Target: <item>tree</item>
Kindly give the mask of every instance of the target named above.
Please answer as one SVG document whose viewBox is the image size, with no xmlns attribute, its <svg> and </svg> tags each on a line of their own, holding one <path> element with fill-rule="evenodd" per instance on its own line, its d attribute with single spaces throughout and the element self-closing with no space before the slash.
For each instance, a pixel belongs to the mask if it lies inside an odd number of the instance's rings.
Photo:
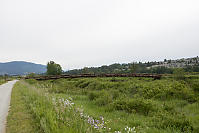
<svg viewBox="0 0 199 133">
<path fill-rule="evenodd" d="M 60 65 L 55 63 L 54 61 L 51 61 L 47 63 L 47 75 L 61 75 L 63 71 L 62 70 L 62 69 Z"/>
</svg>

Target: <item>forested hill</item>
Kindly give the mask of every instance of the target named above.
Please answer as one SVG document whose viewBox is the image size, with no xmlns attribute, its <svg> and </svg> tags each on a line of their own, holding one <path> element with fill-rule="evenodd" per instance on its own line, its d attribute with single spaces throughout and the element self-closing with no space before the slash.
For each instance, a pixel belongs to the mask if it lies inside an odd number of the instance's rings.
<svg viewBox="0 0 199 133">
<path fill-rule="evenodd" d="M 21 61 L 12 61 L 14 62 L 0 63 L 0 75 L 8 74 L 9 75 L 23 75 L 31 73 L 35 73 L 39 74 L 47 72 L 46 71 L 46 66 L 44 65 L 27 62 Z"/>
<path fill-rule="evenodd" d="M 118 64 L 107 65 L 109 66 L 105 65 L 100 67 L 89 67 L 91 68 L 86 67 L 82 69 L 78 69 L 70 70 L 64 73 L 67 74 L 86 74 L 84 73 L 93 74 L 105 74 L 109 73 L 109 74 L 113 73 L 117 74 L 122 73 L 160 73 L 158 74 L 165 73 L 172 73 L 172 69 L 164 67 L 148 68 L 152 66 L 153 65 L 145 63 L 141 63 L 131 64 L 132 63 L 126 64 L 120 64 L 116 63 Z"/>
<path fill-rule="evenodd" d="M 99 67 L 89 67 L 91 68 L 86 67 L 82 69 L 76 69 L 65 72 L 67 74 L 82 74 L 87 73 L 94 74 L 113 73 L 151 73 L 162 74 L 166 73 L 169 74 L 173 73 L 174 69 L 179 68 L 185 69 L 183 70 L 186 72 L 199 72 L 199 57 L 197 56 L 198 57 L 191 58 L 172 60 L 166 60 L 166 59 L 163 61 L 145 62 L 146 63 L 138 62 L 123 64 L 117 64 L 119 63 L 113 64 L 108 66 L 106 65 Z"/>
</svg>

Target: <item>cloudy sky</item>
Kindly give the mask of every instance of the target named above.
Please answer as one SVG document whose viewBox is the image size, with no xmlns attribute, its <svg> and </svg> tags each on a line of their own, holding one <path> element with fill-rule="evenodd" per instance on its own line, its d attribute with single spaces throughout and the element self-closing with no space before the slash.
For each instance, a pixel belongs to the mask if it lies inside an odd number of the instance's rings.
<svg viewBox="0 0 199 133">
<path fill-rule="evenodd" d="M 168 59 L 173 59 L 187 57 L 191 57 L 199 55 L 199 0 L 0 0 L 0 62 L 14 61 L 19 60 L 27 61 L 44 64 L 51 60 L 61 64 L 64 69 L 80 68 L 86 66 L 100 66 L 105 64 L 118 63 L 126 63 L 136 61 L 150 61 Z"/>
</svg>

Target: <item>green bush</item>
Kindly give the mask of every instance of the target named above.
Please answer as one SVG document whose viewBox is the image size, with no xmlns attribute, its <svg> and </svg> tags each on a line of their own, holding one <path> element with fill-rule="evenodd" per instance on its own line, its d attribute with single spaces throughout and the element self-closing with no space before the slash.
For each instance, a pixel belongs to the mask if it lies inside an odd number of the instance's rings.
<svg viewBox="0 0 199 133">
<path fill-rule="evenodd" d="M 128 113 L 130 109 L 128 108 L 127 104 L 127 100 L 125 99 L 119 99 L 115 101 L 114 101 L 113 105 L 115 110 L 121 110 L 128 111 Z"/>
<path fill-rule="evenodd" d="M 90 101 L 96 100 L 99 96 L 100 95 L 96 92 L 93 92 L 93 91 L 89 93 L 88 96 Z"/>
<path fill-rule="evenodd" d="M 105 83 L 99 83 L 97 84 L 95 89 L 98 90 L 108 89 L 107 88 L 107 84 Z"/>
<path fill-rule="evenodd" d="M 118 98 L 122 95 L 119 91 L 120 90 L 111 90 L 110 93 L 111 94 L 113 99 L 117 99 Z"/>
<path fill-rule="evenodd" d="M 148 100 L 140 99 L 134 99 L 126 100 L 128 99 L 124 99 L 122 100 L 118 100 L 114 102 L 114 108 L 117 110 L 124 110 L 128 112 L 128 113 L 132 113 L 135 112 L 140 114 L 147 115 L 151 112 L 155 111 L 154 104 L 153 106 L 152 101 Z"/>
<path fill-rule="evenodd" d="M 190 82 L 192 88 L 195 92 L 199 92 L 199 80 L 192 80 L 191 84 Z"/>
<path fill-rule="evenodd" d="M 163 110 L 167 111 L 168 112 L 175 112 L 174 107 L 173 105 L 168 104 L 164 104 L 163 106 Z"/>
<path fill-rule="evenodd" d="M 79 87 L 80 85 L 81 84 L 86 80 L 82 79 L 78 79 L 75 84 L 75 87 Z"/>
<path fill-rule="evenodd" d="M 100 83 L 98 81 L 95 81 L 91 82 L 88 86 L 88 88 L 92 90 L 96 90 L 97 87 L 96 86 Z"/>
<path fill-rule="evenodd" d="M 184 80 L 185 78 L 185 72 L 183 68 L 176 68 L 176 70 L 175 68 L 173 73 L 174 75 L 174 79 L 179 80 Z"/>
<path fill-rule="evenodd" d="M 129 104 L 127 104 L 130 110 L 130 111 L 134 110 L 138 113 L 146 115 L 148 115 L 151 110 L 153 112 L 155 110 L 153 106 L 152 101 L 148 100 L 140 99 L 132 99 L 127 103 Z"/>
<path fill-rule="evenodd" d="M 90 83 L 90 81 L 86 81 L 82 82 L 82 83 L 77 86 L 81 88 L 86 88 Z"/>
<path fill-rule="evenodd" d="M 160 112 L 154 116 L 154 123 L 156 127 L 165 129 L 169 127 L 170 128 L 175 128 L 181 130 L 183 132 L 191 132 L 193 131 L 193 127 L 189 120 L 187 120 L 185 116 L 182 114 L 178 112 L 174 113 L 175 117 L 171 114 L 167 112 Z"/>
<path fill-rule="evenodd" d="M 192 86 L 194 91 L 195 91 L 199 92 L 199 81 L 198 83 L 194 83 Z"/>
<path fill-rule="evenodd" d="M 113 101 L 112 97 L 109 93 L 108 91 L 103 90 L 99 92 L 99 96 L 95 101 L 96 104 L 100 106 L 104 106 L 111 103 Z"/>
<path fill-rule="evenodd" d="M 179 99 L 186 100 L 191 103 L 196 102 L 196 97 L 194 92 L 188 87 L 186 85 L 184 82 L 172 81 L 171 83 L 167 81 L 168 82 L 167 84 L 163 82 L 158 83 L 149 83 L 138 90 L 139 96 L 143 97 L 147 99 L 155 99 L 164 100 L 175 99 Z"/>
</svg>

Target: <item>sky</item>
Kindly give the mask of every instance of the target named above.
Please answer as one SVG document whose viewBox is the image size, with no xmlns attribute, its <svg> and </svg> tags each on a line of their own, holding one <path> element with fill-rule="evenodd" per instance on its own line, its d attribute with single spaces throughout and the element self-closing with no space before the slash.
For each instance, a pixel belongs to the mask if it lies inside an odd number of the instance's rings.
<svg viewBox="0 0 199 133">
<path fill-rule="evenodd" d="M 190 57 L 194 57 L 199 55 L 199 0 L 0 0 L 0 62 L 19 61 L 27 61 L 46 65 L 48 61 L 52 60 L 61 65 L 65 70 L 79 68 L 95 66 L 108 65 L 114 63 L 128 63 L 138 61 L 144 62 L 147 61 L 159 61 L 165 59 L 174 59 Z"/>
</svg>

